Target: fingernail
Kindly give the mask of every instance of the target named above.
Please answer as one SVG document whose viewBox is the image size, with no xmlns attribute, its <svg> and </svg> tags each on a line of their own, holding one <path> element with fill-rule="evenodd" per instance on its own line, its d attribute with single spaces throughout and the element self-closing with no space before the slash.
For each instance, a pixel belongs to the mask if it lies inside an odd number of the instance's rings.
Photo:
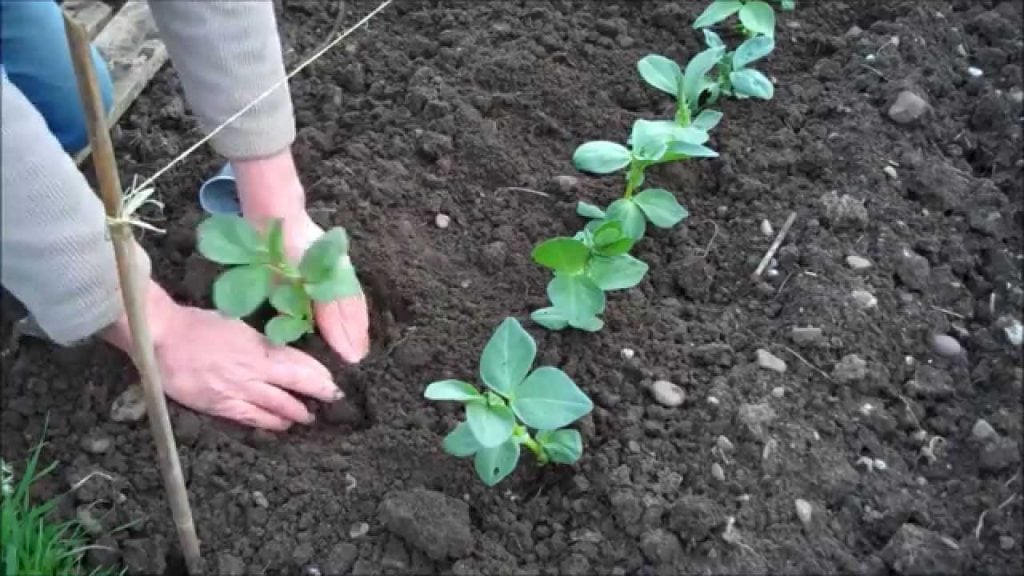
<svg viewBox="0 0 1024 576">
<path fill-rule="evenodd" d="M 308 425 L 310 425 L 314 423 L 316 419 L 315 415 L 311 413 L 308 417 L 305 423 Z"/>
<path fill-rule="evenodd" d="M 336 389 L 334 392 L 333 397 L 334 401 L 336 401 L 340 400 L 345 397 L 345 396 L 344 392 L 340 389 Z"/>
</svg>

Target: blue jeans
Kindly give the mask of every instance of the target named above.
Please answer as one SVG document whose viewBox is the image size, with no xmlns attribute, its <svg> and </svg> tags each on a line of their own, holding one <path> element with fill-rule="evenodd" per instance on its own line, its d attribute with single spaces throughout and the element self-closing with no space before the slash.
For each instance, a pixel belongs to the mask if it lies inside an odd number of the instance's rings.
<svg viewBox="0 0 1024 576">
<path fill-rule="evenodd" d="M 69 154 L 74 154 L 88 145 L 87 127 L 66 37 L 61 8 L 53 0 L 0 0 L 0 68 L 11 82 L 18 88 L 43 116 L 49 128 Z M 98 51 L 92 47 L 92 59 L 101 88 L 105 109 L 109 112 L 113 104 L 113 89 L 109 70 Z"/>
</svg>

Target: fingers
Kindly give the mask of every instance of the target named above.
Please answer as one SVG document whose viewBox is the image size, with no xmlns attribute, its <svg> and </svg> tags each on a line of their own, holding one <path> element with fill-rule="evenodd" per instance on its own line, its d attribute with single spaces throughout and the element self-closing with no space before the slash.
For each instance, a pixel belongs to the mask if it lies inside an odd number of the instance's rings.
<svg viewBox="0 0 1024 576">
<path fill-rule="evenodd" d="M 349 363 L 357 363 L 369 353 L 369 324 L 366 300 L 363 295 L 359 295 L 324 304 L 318 304 L 316 314 L 318 327 L 322 336 L 336 353 Z"/>
<path fill-rule="evenodd" d="M 327 368 L 312 357 L 296 349 L 288 347 L 271 347 L 267 352 L 266 380 L 271 384 L 326 402 L 333 402 L 342 398 L 343 394 L 333 381 Z"/>
<path fill-rule="evenodd" d="M 277 431 L 285 431 L 294 423 L 243 400 L 237 399 L 227 399 L 217 405 L 212 412 L 216 415 L 225 418 L 253 427 Z"/>
<path fill-rule="evenodd" d="M 250 403 L 269 412 L 278 417 L 293 422 L 305 424 L 311 424 L 314 418 L 300 401 L 288 393 L 268 383 L 257 381 L 247 382 L 246 398 Z"/>
</svg>

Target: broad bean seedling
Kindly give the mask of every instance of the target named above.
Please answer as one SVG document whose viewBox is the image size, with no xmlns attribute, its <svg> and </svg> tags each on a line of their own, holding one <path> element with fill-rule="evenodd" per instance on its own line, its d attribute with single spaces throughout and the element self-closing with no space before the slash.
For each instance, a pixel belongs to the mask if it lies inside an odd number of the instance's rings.
<svg viewBox="0 0 1024 576">
<path fill-rule="evenodd" d="M 551 462 L 569 464 L 576 462 L 582 454 L 582 443 L 579 431 L 563 428 L 589 413 L 593 407 L 592 402 L 561 369 L 544 365 L 531 371 L 537 350 L 535 341 L 514 318 L 506 318 L 495 331 L 483 350 L 478 374 L 486 389 L 481 391 L 471 384 L 461 380 L 442 380 L 429 384 L 424 393 L 425 398 L 438 401 L 451 401 L 463 403 L 466 418 L 445 437 L 442 446 L 446 452 L 457 457 L 473 457 L 475 472 L 487 486 L 494 486 L 514 470 L 519 460 L 521 445 L 531 451 L 541 465 Z M 537 430 L 532 436 L 529 429 Z"/>
<path fill-rule="evenodd" d="M 213 286 L 213 300 L 217 309 L 227 316 L 241 318 L 254 313 L 268 300 L 278 314 L 266 323 L 263 331 L 271 342 L 278 345 L 290 343 L 313 331 L 313 302 L 324 302 L 361 293 L 361 288 L 348 255 L 348 238 L 344 229 L 337 227 L 328 231 L 307 249 L 297 267 L 291 264 L 286 256 L 281 221 L 273 220 L 263 235 L 241 217 L 233 215 L 215 215 L 201 223 L 198 229 L 198 251 L 209 260 L 230 267 L 217 278 Z"/>
</svg>

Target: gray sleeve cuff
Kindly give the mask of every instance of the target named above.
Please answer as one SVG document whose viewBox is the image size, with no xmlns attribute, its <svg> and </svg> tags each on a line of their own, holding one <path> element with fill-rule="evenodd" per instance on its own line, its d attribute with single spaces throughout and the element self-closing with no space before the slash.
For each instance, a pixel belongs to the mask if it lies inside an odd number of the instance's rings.
<svg viewBox="0 0 1024 576">
<path fill-rule="evenodd" d="M 272 1 L 171 1 L 151 2 L 150 7 L 173 64 L 182 82 L 188 100 L 207 132 L 221 124 L 285 76 L 281 45 Z M 286 83 L 213 138 L 210 143 L 218 153 L 232 160 L 271 156 L 289 147 L 295 137 L 295 125 L 289 87 Z"/>
</svg>

